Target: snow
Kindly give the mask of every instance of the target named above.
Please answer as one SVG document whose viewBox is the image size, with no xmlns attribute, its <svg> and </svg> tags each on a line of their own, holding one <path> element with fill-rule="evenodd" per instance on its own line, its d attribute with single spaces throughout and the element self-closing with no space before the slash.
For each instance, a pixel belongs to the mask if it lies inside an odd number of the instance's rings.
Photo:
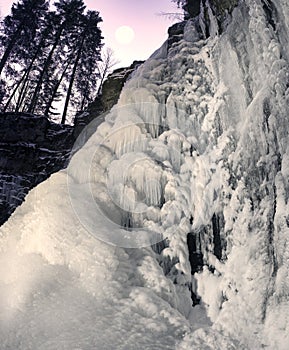
<svg viewBox="0 0 289 350">
<path fill-rule="evenodd" d="M 90 125 L 80 136 L 68 169 L 59 172 L 30 192 L 25 201 L 1 229 L 0 288 L 1 293 L 0 338 L 3 349 L 159 349 L 288 349 L 289 311 L 288 195 L 289 191 L 288 104 L 288 8 L 284 0 L 274 0 L 277 31 L 269 24 L 261 1 L 245 0 L 235 9 L 227 29 L 218 37 L 216 20 L 207 2 L 211 37 L 205 40 L 197 32 L 192 21 L 186 23 L 184 38 L 169 47 L 166 43 L 138 68 L 123 90 L 117 105 L 99 122 Z M 186 235 L 198 232 L 204 268 L 192 276 Z M 216 253 L 212 217 L 220 217 L 219 232 L 222 251 L 221 258 Z M 192 308 L 191 289 L 202 299 L 200 304 Z M 206 15 L 202 7 L 200 21 Z M 204 21 L 199 24 L 205 34 Z"/>
<path fill-rule="evenodd" d="M 161 346 L 165 349 L 173 346 L 175 340 L 189 328 L 179 312 L 170 305 L 175 305 L 174 294 L 174 284 L 164 277 L 160 281 L 161 269 L 151 250 L 126 250 L 103 243 L 88 235 L 75 217 L 69 204 L 65 173 L 58 173 L 29 193 L 24 205 L 18 209 L 12 220 L 21 221 L 22 232 L 2 237 L 1 278 L 1 343 L 3 347 L 45 349 L 72 348 L 91 349 L 96 347 L 102 349 L 111 349 L 112 344 L 117 349 L 134 349 L 136 343 L 141 348 L 148 346 L 156 349 Z M 10 221 L 5 225 L 9 231 Z M 49 205 L 58 202 L 58 206 Z M 44 214 L 47 220 L 41 219 Z M 37 227 L 37 235 L 33 234 Z"/>
</svg>

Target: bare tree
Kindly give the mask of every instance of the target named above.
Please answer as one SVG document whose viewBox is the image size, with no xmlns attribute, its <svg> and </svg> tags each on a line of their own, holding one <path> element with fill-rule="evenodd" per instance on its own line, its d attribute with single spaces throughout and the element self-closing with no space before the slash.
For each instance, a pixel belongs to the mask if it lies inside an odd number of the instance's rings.
<svg viewBox="0 0 289 350">
<path fill-rule="evenodd" d="M 160 16 L 164 17 L 171 21 L 175 21 L 175 20 L 179 21 L 183 21 L 184 19 L 184 13 L 182 12 L 166 12 L 160 11 L 162 12 L 158 12 L 157 15 Z"/>
<path fill-rule="evenodd" d="M 109 47 L 107 47 L 102 51 L 101 60 L 98 65 L 98 72 L 100 77 L 98 90 L 97 95 L 101 94 L 104 81 L 107 76 L 107 75 L 111 73 L 114 66 L 120 62 L 116 59 L 114 55 L 114 51 Z"/>
</svg>

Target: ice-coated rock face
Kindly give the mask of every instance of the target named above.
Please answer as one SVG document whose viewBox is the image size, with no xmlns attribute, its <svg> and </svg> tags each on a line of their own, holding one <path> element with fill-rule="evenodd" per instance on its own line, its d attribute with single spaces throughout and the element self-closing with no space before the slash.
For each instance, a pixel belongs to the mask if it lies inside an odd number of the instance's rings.
<svg viewBox="0 0 289 350">
<path fill-rule="evenodd" d="M 289 125 L 288 120 L 289 8 L 284 0 L 275 0 L 270 3 L 259 0 L 243 0 L 232 12 L 232 17 L 221 35 L 214 11 L 208 6 L 209 28 L 201 21 L 187 21 L 178 40 L 163 45 L 138 69 L 122 91 L 119 101 L 85 144 L 74 156 L 67 171 L 58 173 L 29 193 L 25 202 L 2 228 L 0 266 L 3 270 L 1 274 L 1 345 L 11 348 L 58 349 L 60 343 L 63 349 L 179 349 L 288 349 L 289 271 L 288 261 Z M 3 268 L 9 263 L 9 271 Z"/>
<path fill-rule="evenodd" d="M 227 13 L 231 13 L 232 11 L 237 5 L 239 1 L 237 0 L 186 0 L 181 3 L 184 3 L 183 7 L 190 17 L 193 18 L 197 16 L 201 13 L 202 9 L 203 8 L 207 7 L 212 6 L 215 14 L 216 16 L 221 18 L 223 16 Z"/>
<path fill-rule="evenodd" d="M 197 22 L 199 21 L 202 27 L 207 29 L 203 34 L 207 36 L 210 34 L 209 29 L 210 25 L 212 22 L 212 14 L 217 23 L 219 34 L 223 31 L 228 23 L 228 19 L 234 9 L 240 1 L 236 0 L 182 0 L 183 7 L 185 14 L 186 19 L 193 19 Z M 266 6 L 270 6 L 270 2 L 265 1 Z"/>
</svg>

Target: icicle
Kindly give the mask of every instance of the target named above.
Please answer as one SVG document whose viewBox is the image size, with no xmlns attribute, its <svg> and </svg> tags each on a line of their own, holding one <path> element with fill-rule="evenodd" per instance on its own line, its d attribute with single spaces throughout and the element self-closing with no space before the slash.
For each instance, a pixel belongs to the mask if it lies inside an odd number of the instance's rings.
<svg viewBox="0 0 289 350">
<path fill-rule="evenodd" d="M 204 38 L 206 38 L 206 29 L 205 18 L 204 11 L 205 13 L 204 8 L 203 1 L 201 1 L 200 7 L 199 22 L 203 37 Z"/>
<path fill-rule="evenodd" d="M 212 38 L 218 35 L 218 24 L 215 16 L 214 15 L 210 5 L 210 2 L 207 0 L 206 1 L 206 6 L 208 11 L 209 19 L 210 37 Z"/>
</svg>

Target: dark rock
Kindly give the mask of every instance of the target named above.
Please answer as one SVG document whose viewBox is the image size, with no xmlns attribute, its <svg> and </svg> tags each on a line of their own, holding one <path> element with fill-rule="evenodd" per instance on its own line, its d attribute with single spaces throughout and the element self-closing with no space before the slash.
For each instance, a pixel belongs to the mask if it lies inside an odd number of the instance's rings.
<svg viewBox="0 0 289 350">
<path fill-rule="evenodd" d="M 197 272 L 201 271 L 203 268 L 204 263 L 203 260 L 203 255 L 202 251 L 201 242 L 200 232 L 190 232 L 187 236 L 187 242 L 189 253 L 189 259 L 191 267 L 191 271 L 192 275 Z"/>
<path fill-rule="evenodd" d="M 184 5 L 184 9 L 188 15 L 189 18 L 193 18 L 199 15 L 200 14 L 200 10 L 201 0 L 188 0 L 186 5 Z"/>
<path fill-rule="evenodd" d="M 263 7 L 266 17 L 267 22 L 272 26 L 273 30 L 276 30 L 277 26 L 274 19 L 275 15 L 274 14 L 276 13 L 276 9 L 272 1 L 270 0 L 262 0 L 262 3 Z"/>
<path fill-rule="evenodd" d="M 181 22 L 174 24 L 170 27 L 169 26 L 168 33 L 169 37 L 176 36 L 174 35 L 179 35 L 184 33 L 184 29 L 186 22 L 184 21 L 182 22 Z"/>
<path fill-rule="evenodd" d="M 8 143 L 23 142 L 30 143 L 41 143 L 45 138 L 46 131 L 50 122 L 45 117 L 35 116 L 27 113 L 23 113 L 19 114 L 10 112 L 12 113 L 0 113 L 1 120 L 0 137 L 1 142 L 2 140 Z"/>
<path fill-rule="evenodd" d="M 184 32 L 185 24 L 186 26 L 186 21 L 182 21 L 184 22 L 177 23 L 168 28 L 168 47 L 169 49 L 172 45 L 172 44 L 177 42 L 181 40 L 183 36 Z"/>
<path fill-rule="evenodd" d="M 231 14 L 233 10 L 238 4 L 239 0 L 187 0 L 185 5 L 183 7 L 185 11 L 185 20 L 192 19 L 196 19 L 200 17 L 201 11 L 201 6 L 203 6 L 203 16 L 202 20 L 205 24 L 206 36 L 207 38 L 209 36 L 210 20 L 208 9 L 208 5 L 210 7 L 218 23 L 219 30 L 219 34 L 223 32 L 227 16 Z M 199 31 L 201 27 L 197 25 Z"/>
<path fill-rule="evenodd" d="M 226 260 L 226 248 L 227 250 L 226 241 L 224 235 L 224 217 L 222 213 L 214 213 L 211 220 L 211 223 L 206 226 L 202 226 L 197 230 L 188 233 L 187 238 L 187 243 L 189 254 L 189 258 L 191 269 L 192 275 L 202 271 L 205 265 L 213 274 L 215 270 L 215 266 L 212 266 L 208 260 L 208 252 L 215 255 L 218 260 L 222 261 Z M 191 296 L 193 305 L 199 304 L 200 300 L 195 289 L 192 284 L 191 292 Z M 193 223 L 193 218 L 191 218 L 190 222 Z M 192 277 L 192 281 L 194 281 L 194 277 Z"/>
<path fill-rule="evenodd" d="M 65 167 L 69 158 L 71 149 L 75 140 L 73 136 L 73 127 L 69 125 L 61 125 L 51 122 L 44 117 L 23 113 L 0 113 L 0 200 L 0 225 L 5 222 L 17 206 L 21 204 L 29 190 L 46 179 L 53 173 Z"/>
<path fill-rule="evenodd" d="M 0 225 L 2 225 L 7 219 L 9 215 L 7 214 L 13 210 L 10 207 L 9 203 L 6 201 L 2 200 L 1 202 L 0 200 Z"/>
<path fill-rule="evenodd" d="M 103 85 L 101 95 L 97 96 L 95 100 L 89 105 L 87 111 L 80 113 L 75 117 L 74 122 L 74 137 L 76 138 L 80 133 L 86 125 L 87 125 L 93 120 L 98 117 L 102 114 L 110 110 L 117 102 L 119 98 L 122 89 L 125 83 L 133 72 L 145 61 L 134 61 L 131 66 L 117 69 L 110 74 L 107 78 Z"/>
<path fill-rule="evenodd" d="M 215 11 L 215 15 L 218 17 L 222 17 L 223 16 L 227 13 L 231 13 L 233 10 L 238 4 L 238 0 L 209 0 L 214 11 Z"/>
<path fill-rule="evenodd" d="M 216 17 L 219 18 L 223 17 L 226 13 L 231 13 L 238 3 L 238 0 L 210 0 L 208 1 L 213 10 Z M 206 1 L 202 0 L 187 0 L 187 2 L 184 6 L 184 10 L 188 13 L 188 17 L 193 18 L 199 15 L 200 13 L 200 8 L 202 3 L 205 10 L 206 8 Z"/>
<path fill-rule="evenodd" d="M 213 214 L 212 221 L 213 238 L 214 254 L 220 261 L 222 258 L 222 250 L 221 231 L 221 225 L 220 221 L 221 219 L 219 215 Z"/>
<path fill-rule="evenodd" d="M 136 69 L 139 66 L 144 62 L 142 61 L 134 61 L 130 67 L 116 69 L 113 73 L 110 74 L 105 82 L 104 82 L 102 90 L 101 101 L 103 105 L 104 111 L 111 109 L 117 102 L 121 91 L 124 85 L 128 78 Z"/>
</svg>

